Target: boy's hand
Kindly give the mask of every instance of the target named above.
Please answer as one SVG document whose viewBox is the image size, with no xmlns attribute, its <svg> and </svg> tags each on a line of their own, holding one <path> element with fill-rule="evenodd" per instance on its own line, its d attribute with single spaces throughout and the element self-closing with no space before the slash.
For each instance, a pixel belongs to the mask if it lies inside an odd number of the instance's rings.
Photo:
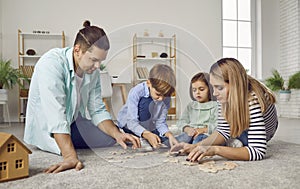
<svg viewBox="0 0 300 189">
<path fill-rule="evenodd" d="M 145 131 L 142 133 L 142 137 L 146 139 L 154 149 L 158 148 L 161 143 L 161 141 L 159 137 L 159 136 L 156 135 L 149 131 Z"/>
</svg>

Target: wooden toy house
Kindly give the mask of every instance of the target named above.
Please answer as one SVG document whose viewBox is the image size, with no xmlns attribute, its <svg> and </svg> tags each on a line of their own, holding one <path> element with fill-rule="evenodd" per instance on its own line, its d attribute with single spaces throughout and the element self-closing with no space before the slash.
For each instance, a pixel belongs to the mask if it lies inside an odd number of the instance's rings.
<svg viewBox="0 0 300 189">
<path fill-rule="evenodd" d="M 20 141 L 13 135 L 11 134 L 0 132 L 0 182 L 6 181 L 8 180 L 12 180 L 29 176 L 29 154 L 31 154 L 31 151 Z"/>
</svg>

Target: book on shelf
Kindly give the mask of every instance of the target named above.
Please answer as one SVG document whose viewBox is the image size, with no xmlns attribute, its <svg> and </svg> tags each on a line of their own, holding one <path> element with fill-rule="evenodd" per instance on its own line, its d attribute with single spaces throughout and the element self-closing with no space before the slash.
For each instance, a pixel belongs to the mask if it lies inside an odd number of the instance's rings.
<svg viewBox="0 0 300 189">
<path fill-rule="evenodd" d="M 20 66 L 23 74 L 27 76 L 29 78 L 31 78 L 34 70 L 34 66 Z"/>
<path fill-rule="evenodd" d="M 148 79 L 149 73 L 148 69 L 145 67 L 138 67 L 136 68 L 137 74 L 139 79 Z"/>
</svg>

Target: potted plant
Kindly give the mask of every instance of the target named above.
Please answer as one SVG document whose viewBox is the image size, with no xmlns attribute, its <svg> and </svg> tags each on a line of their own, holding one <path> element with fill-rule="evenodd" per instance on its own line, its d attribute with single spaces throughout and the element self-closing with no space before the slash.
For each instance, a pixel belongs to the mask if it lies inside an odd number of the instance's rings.
<svg viewBox="0 0 300 189">
<path fill-rule="evenodd" d="M 279 91 L 279 98 L 283 101 L 288 101 L 290 97 L 291 93 L 290 89 L 284 87 L 284 80 L 280 74 L 277 70 L 273 70 L 272 72 L 272 76 L 268 78 L 265 80 L 266 86 L 272 90 L 272 91 L 277 92 Z"/>
<path fill-rule="evenodd" d="M 300 89 L 300 71 L 297 72 L 290 77 L 288 81 L 288 89 Z"/>
<path fill-rule="evenodd" d="M 270 77 L 265 80 L 266 86 L 272 90 L 272 91 L 276 91 L 283 90 L 284 88 L 284 80 L 277 70 L 273 70 L 272 73 L 272 77 Z"/>
<path fill-rule="evenodd" d="M 11 65 L 11 60 L 5 60 L 0 58 L 0 100 L 5 101 L 7 101 L 8 100 L 7 89 L 12 89 L 16 84 L 22 87 L 24 87 L 23 83 L 19 80 L 22 79 L 23 79 L 28 82 L 29 80 L 26 75 L 25 75 L 18 69 L 13 68 Z"/>
<path fill-rule="evenodd" d="M 290 99 L 291 93 L 291 89 L 300 89 L 300 71 L 297 72 L 289 77 L 287 87 L 284 87 L 284 80 L 277 70 L 274 70 L 272 73 L 273 76 L 266 79 L 266 84 L 271 90 L 275 91 L 279 91 L 279 98 L 283 101 L 287 101 Z"/>
</svg>

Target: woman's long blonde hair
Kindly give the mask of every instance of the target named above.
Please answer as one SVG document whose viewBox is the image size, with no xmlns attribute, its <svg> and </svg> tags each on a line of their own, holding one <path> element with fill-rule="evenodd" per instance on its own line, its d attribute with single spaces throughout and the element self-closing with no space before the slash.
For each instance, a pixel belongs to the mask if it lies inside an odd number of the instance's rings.
<svg viewBox="0 0 300 189">
<path fill-rule="evenodd" d="M 229 89 L 228 98 L 226 103 L 222 104 L 222 113 L 224 117 L 230 126 L 231 136 L 236 137 L 240 136 L 243 131 L 249 128 L 250 120 L 249 105 L 249 101 L 253 97 L 249 94 L 253 91 L 257 97 L 262 109 L 262 112 L 265 112 L 269 105 L 275 103 L 275 97 L 273 93 L 263 84 L 257 80 L 247 74 L 245 69 L 239 61 L 233 58 L 223 58 L 218 61 L 212 65 L 210 69 L 210 73 L 212 76 L 222 80 L 229 84 Z"/>
</svg>

